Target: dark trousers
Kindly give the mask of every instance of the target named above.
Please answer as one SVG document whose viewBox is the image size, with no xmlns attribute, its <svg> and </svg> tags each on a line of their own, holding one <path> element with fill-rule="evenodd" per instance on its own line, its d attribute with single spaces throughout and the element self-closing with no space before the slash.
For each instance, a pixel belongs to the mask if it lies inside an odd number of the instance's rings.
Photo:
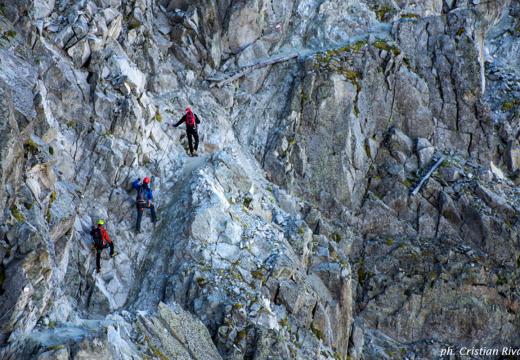
<svg viewBox="0 0 520 360">
<path fill-rule="evenodd" d="M 112 242 L 106 244 L 100 249 L 101 248 L 96 248 L 96 269 L 99 270 L 101 269 L 100 265 L 100 261 L 101 255 L 102 250 L 109 247 L 110 249 L 110 255 L 111 257 L 114 253 L 114 246 Z"/>
<path fill-rule="evenodd" d="M 150 204 L 150 206 L 146 206 L 146 204 L 140 205 L 142 204 L 137 204 L 137 214 L 136 231 L 140 233 L 141 227 L 142 216 L 145 208 L 149 208 L 151 212 L 152 222 L 155 223 L 157 219 L 156 220 L 156 215 L 155 208 L 153 204 Z"/>
<path fill-rule="evenodd" d="M 188 126 L 187 131 L 187 133 L 189 148 L 191 154 L 195 153 L 194 152 L 194 150 L 197 151 L 199 142 L 199 138 L 197 129 L 195 128 L 189 128 Z M 195 143 L 193 145 L 193 141 L 194 139 Z"/>
</svg>

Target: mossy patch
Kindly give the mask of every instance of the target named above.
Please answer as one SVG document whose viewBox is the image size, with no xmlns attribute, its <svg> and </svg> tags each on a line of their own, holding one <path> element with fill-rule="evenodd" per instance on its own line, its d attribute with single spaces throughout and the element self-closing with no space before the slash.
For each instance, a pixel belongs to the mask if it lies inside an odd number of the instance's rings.
<svg viewBox="0 0 520 360">
<path fill-rule="evenodd" d="M 364 260 L 365 259 L 361 259 L 358 264 L 357 277 L 358 275 L 358 282 L 361 287 L 364 287 L 365 284 L 370 275 L 368 271 L 366 270 Z"/>
<path fill-rule="evenodd" d="M 169 360 L 169 358 L 156 347 L 154 346 L 149 342 L 148 343 L 149 347 L 153 355 L 161 360 Z"/>
<path fill-rule="evenodd" d="M 401 18 L 408 19 L 418 19 L 421 17 L 417 14 L 413 13 L 405 13 L 401 15 Z"/>
<path fill-rule="evenodd" d="M 235 344 L 237 344 L 241 342 L 247 335 L 247 330 L 245 329 L 241 329 L 243 330 L 238 331 L 235 340 Z"/>
<path fill-rule="evenodd" d="M 465 29 L 466 28 L 463 27 L 459 28 L 456 32 L 456 36 L 460 37 L 463 33 L 464 35 Z"/>
<path fill-rule="evenodd" d="M 385 21 L 387 18 L 392 12 L 392 8 L 389 7 L 389 6 L 383 5 L 385 6 L 378 6 L 374 11 L 379 21 Z"/>
<path fill-rule="evenodd" d="M 39 152 L 39 147 L 32 139 L 28 139 L 24 144 L 24 148 L 26 152 L 30 153 L 35 154 Z"/>
<path fill-rule="evenodd" d="M 279 320 L 278 322 L 281 327 L 287 327 L 289 322 L 289 321 L 287 317 L 284 318 Z"/>
<path fill-rule="evenodd" d="M 128 27 L 129 30 L 133 30 L 138 28 L 142 25 L 140 23 L 136 22 L 131 22 Z"/>
<path fill-rule="evenodd" d="M 345 58 L 351 55 L 351 54 L 360 52 L 368 43 L 366 40 L 359 40 L 355 42 L 345 46 L 334 49 L 330 49 L 316 55 L 317 62 L 321 65 L 328 65 L 335 58 L 341 57 Z"/>
<path fill-rule="evenodd" d="M 196 281 L 199 287 L 203 287 L 207 284 L 206 280 L 202 277 L 198 277 L 197 279 L 196 277 Z"/>
<path fill-rule="evenodd" d="M 14 204 L 10 207 L 10 211 L 13 217 L 20 223 L 24 222 L 25 221 L 25 217 L 23 214 L 18 208 L 16 204 Z"/>
<path fill-rule="evenodd" d="M 265 277 L 261 270 L 259 269 L 252 271 L 251 274 L 253 277 L 254 278 L 261 281 L 263 284 L 265 281 Z"/>
<path fill-rule="evenodd" d="M 252 207 L 252 203 L 253 199 L 250 197 L 248 197 L 246 196 L 243 201 L 243 206 L 247 209 L 251 209 Z"/>
<path fill-rule="evenodd" d="M 12 38 L 16 37 L 16 33 L 17 35 L 16 31 L 12 30 L 9 30 L 5 32 L 4 35 L 7 39 L 14 39 Z"/>
<path fill-rule="evenodd" d="M 385 40 L 380 39 L 376 39 L 372 44 L 375 48 L 389 52 L 391 52 L 394 56 L 398 56 L 401 52 L 401 50 L 397 47 L 393 45 L 388 44 Z"/>
<path fill-rule="evenodd" d="M 349 81 L 356 85 L 356 87 L 360 87 L 359 86 L 358 80 L 362 77 L 361 76 L 357 71 L 346 69 L 348 70 L 344 70 L 342 73 Z"/>
<path fill-rule="evenodd" d="M 300 106 L 302 110 L 304 106 L 307 102 L 309 100 L 308 97 L 305 92 L 304 88 L 302 87 L 300 95 Z"/>
<path fill-rule="evenodd" d="M 55 345 L 47 347 L 47 351 L 55 351 L 60 350 L 65 348 L 65 346 L 61 344 L 57 345 Z"/>
<path fill-rule="evenodd" d="M 13 30 L 9 30 L 1 33 L 1 38 L 5 41 L 9 43 L 16 37 L 16 32 Z"/>
<path fill-rule="evenodd" d="M 158 113 L 157 111 L 154 117 L 154 120 L 160 123 L 164 120 L 163 119 L 161 114 L 158 110 Z"/>
<path fill-rule="evenodd" d="M 312 322 L 310 326 L 310 329 L 315 336 L 320 340 L 325 340 L 325 337 L 322 331 L 315 326 L 314 322 Z"/>
<path fill-rule="evenodd" d="M 51 210 L 53 204 L 56 200 L 57 199 L 57 195 L 56 191 L 54 191 L 50 194 L 49 203 L 46 212 L 45 217 L 48 224 L 49 222 L 50 224 L 52 215 Z"/>
<path fill-rule="evenodd" d="M 359 116 L 360 112 L 358 106 L 358 102 L 359 94 L 361 91 L 361 84 L 360 80 L 363 78 L 359 72 L 349 69 L 343 69 L 338 72 L 340 73 L 350 82 L 356 87 L 356 94 L 354 102 L 354 112 L 356 116 Z"/>
<path fill-rule="evenodd" d="M 406 187 L 410 188 L 414 185 L 415 181 L 412 179 L 411 179 L 408 178 L 404 180 L 403 183 Z"/>
<path fill-rule="evenodd" d="M 342 53 L 357 53 L 361 51 L 368 43 L 366 40 L 359 40 L 355 42 L 340 48 L 334 51 L 333 49 L 333 53 L 334 52 L 338 55 Z"/>
<path fill-rule="evenodd" d="M 500 274 L 498 274 L 497 277 L 496 285 L 499 286 L 506 285 L 507 283 L 507 277 Z"/>
<path fill-rule="evenodd" d="M 394 244 L 394 240 L 391 238 L 387 238 L 385 242 L 387 246 L 392 246 Z"/>
<path fill-rule="evenodd" d="M 331 237 L 331 239 L 337 243 L 339 243 L 340 242 L 342 238 L 340 234 L 338 233 L 332 233 L 330 237 Z"/>
<path fill-rule="evenodd" d="M 338 48 L 325 51 L 316 55 L 315 59 L 316 61 L 314 68 L 319 71 L 330 71 L 342 75 L 356 87 L 356 96 L 354 102 L 354 112 L 357 117 L 360 113 L 358 107 L 358 99 L 361 87 L 362 74 L 350 65 L 352 55 L 361 51 L 369 43 L 365 40 L 360 40 L 348 45 Z"/>
<path fill-rule="evenodd" d="M 507 101 L 502 104 L 502 111 L 507 112 L 513 110 L 516 106 L 520 105 L 520 99 L 512 99 L 514 100 Z"/>
</svg>

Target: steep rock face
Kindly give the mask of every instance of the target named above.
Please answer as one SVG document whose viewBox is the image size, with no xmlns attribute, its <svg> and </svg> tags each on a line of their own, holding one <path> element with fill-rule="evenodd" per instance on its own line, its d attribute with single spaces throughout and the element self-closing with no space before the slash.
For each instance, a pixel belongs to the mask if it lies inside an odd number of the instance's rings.
<svg viewBox="0 0 520 360">
<path fill-rule="evenodd" d="M 0 309 L 1 358 L 90 358 L 283 359 L 429 357 L 444 346 L 518 346 L 518 195 L 513 183 L 518 179 L 518 146 L 515 57 L 517 0 L 477 4 L 471 1 L 181 1 L 13 1 L 0 6 L 0 125 L 1 176 Z M 145 217 L 142 234 L 133 233 L 135 210 L 130 180 L 151 174 L 161 222 L 153 227 Z M 202 118 L 200 157 L 187 158 L 185 135 L 167 126 L 190 104 Z M 101 273 L 96 275 L 88 231 L 98 218 L 103 218 L 120 254 L 112 260 L 104 253 Z M 256 63 L 287 55 L 291 60 L 260 68 L 224 85 L 218 82 Z M 446 159 L 416 196 L 409 192 L 442 155 Z"/>
</svg>

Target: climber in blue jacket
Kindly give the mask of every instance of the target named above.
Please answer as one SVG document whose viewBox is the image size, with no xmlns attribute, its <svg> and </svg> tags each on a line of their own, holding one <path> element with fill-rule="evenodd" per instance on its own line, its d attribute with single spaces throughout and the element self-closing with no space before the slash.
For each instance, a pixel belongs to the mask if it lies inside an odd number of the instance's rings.
<svg viewBox="0 0 520 360">
<path fill-rule="evenodd" d="M 150 178 L 146 176 L 140 184 L 140 178 L 136 179 L 132 184 L 133 188 L 137 190 L 137 194 L 136 203 L 137 213 L 136 232 L 140 233 L 141 229 L 141 222 L 143 213 L 145 208 L 149 208 L 151 212 L 152 221 L 154 224 L 157 220 L 155 209 L 153 203 L 153 196 L 152 191 L 150 187 Z"/>
</svg>

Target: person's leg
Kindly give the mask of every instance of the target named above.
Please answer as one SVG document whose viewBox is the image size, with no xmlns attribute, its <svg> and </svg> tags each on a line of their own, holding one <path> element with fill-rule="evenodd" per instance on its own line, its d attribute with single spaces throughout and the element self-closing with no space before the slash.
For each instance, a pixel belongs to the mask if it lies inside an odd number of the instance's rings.
<svg viewBox="0 0 520 360">
<path fill-rule="evenodd" d="M 100 270 L 100 265 L 101 251 L 103 250 L 97 249 L 96 250 L 96 271 L 99 272 Z"/>
<path fill-rule="evenodd" d="M 192 156 L 194 151 L 193 146 L 193 135 L 192 131 L 188 130 L 187 131 L 188 142 L 189 146 L 190 153 Z"/>
<path fill-rule="evenodd" d="M 199 140 L 198 131 L 195 129 L 193 133 L 193 136 L 195 141 L 194 148 L 196 152 L 198 150 Z"/>
<path fill-rule="evenodd" d="M 113 242 L 109 242 L 111 243 L 108 243 L 110 249 L 110 253 L 109 253 L 111 257 L 114 255 L 114 247 Z"/>
<path fill-rule="evenodd" d="M 154 224 L 157 220 L 155 209 L 154 205 L 152 204 L 151 203 L 150 207 L 152 222 L 154 222 Z"/>
<path fill-rule="evenodd" d="M 137 206 L 137 213 L 136 230 L 138 232 L 140 232 L 141 228 L 141 223 L 143 211 L 143 208 Z"/>
</svg>

